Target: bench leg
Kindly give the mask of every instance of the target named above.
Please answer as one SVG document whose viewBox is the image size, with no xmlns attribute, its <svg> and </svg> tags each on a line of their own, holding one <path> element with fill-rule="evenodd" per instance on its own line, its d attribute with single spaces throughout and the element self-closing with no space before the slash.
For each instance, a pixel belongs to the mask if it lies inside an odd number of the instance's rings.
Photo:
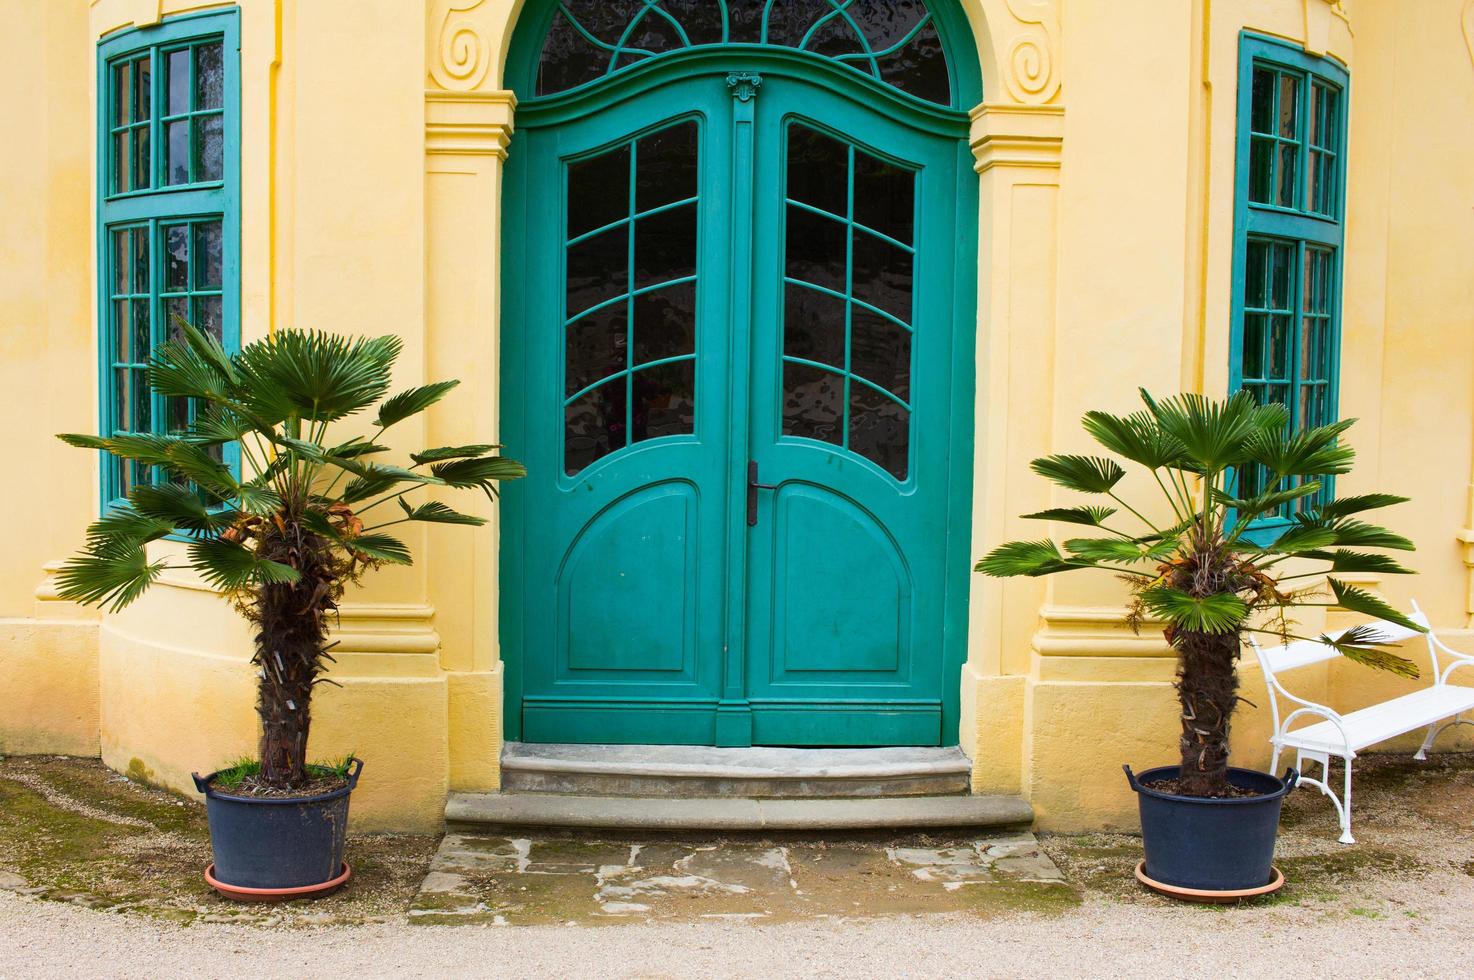
<svg viewBox="0 0 1474 980">
<path fill-rule="evenodd" d="M 1414 759 L 1418 761 L 1426 761 L 1428 752 L 1432 747 L 1437 737 L 1445 726 L 1435 723 L 1428 727 L 1425 738 L 1421 746 L 1414 756 Z"/>
<path fill-rule="evenodd" d="M 1351 832 L 1352 788 L 1352 760 L 1346 757 L 1345 762 L 1344 789 L 1344 804 L 1341 815 L 1342 834 L 1338 841 L 1344 844 L 1354 844 L 1355 840 Z"/>
</svg>

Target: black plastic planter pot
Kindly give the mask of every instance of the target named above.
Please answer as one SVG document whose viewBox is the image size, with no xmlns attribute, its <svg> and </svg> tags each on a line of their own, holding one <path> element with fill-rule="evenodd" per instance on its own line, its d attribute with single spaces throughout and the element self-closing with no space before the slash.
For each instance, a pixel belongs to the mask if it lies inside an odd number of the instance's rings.
<svg viewBox="0 0 1474 980">
<path fill-rule="evenodd" d="M 1145 874 L 1156 882 L 1177 888 L 1207 891 L 1232 891 L 1260 889 L 1275 875 L 1272 867 L 1282 802 L 1299 778 L 1293 768 L 1281 779 L 1270 773 L 1230 767 L 1228 775 L 1231 785 L 1256 791 L 1264 795 L 1220 799 L 1172 795 L 1149 788 L 1145 783 L 1178 778 L 1179 766 L 1158 767 L 1134 776 L 1129 766 L 1123 767 L 1131 787 L 1138 795 L 1145 859 Z"/>
<path fill-rule="evenodd" d="M 313 797 L 283 798 L 237 796 L 215 790 L 209 784 L 216 774 L 206 776 L 192 775 L 197 787 L 206 797 L 207 815 L 214 857 L 213 878 L 226 885 L 244 889 L 288 891 L 313 888 L 343 877 L 349 798 L 358 781 L 364 762 L 353 758 L 345 787 Z"/>
</svg>

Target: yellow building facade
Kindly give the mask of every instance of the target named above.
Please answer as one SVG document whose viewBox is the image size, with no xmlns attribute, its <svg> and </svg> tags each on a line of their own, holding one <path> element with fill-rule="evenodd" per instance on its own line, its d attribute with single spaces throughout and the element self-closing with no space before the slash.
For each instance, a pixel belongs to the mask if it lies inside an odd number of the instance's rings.
<svg viewBox="0 0 1474 980">
<path fill-rule="evenodd" d="M 240 341 L 293 327 L 402 337 L 399 385 L 459 377 L 463 386 L 402 436 L 406 447 L 496 441 L 510 397 L 502 373 L 505 299 L 504 176 L 518 149 L 519 99 L 508 76 L 518 21 L 549 5 L 519 0 L 249 0 L 227 5 L 171 0 L 5 0 L 0 117 L 6 134 L 0 264 L 6 447 L 30 473 L 2 490 L 11 517 L 0 587 L 0 752 L 94 755 L 121 772 L 187 792 L 190 774 L 253 751 L 257 729 L 249 633 L 208 587 L 175 571 L 125 612 L 105 615 L 58 600 L 51 576 L 99 511 L 100 463 L 53 436 L 99 426 L 102 186 L 99 46 L 200 15 L 229 15 L 238 39 L 238 217 L 235 261 Z M 977 213 L 956 253 L 977 258 L 970 373 L 971 473 L 952 473 L 950 491 L 967 497 L 970 556 L 1038 531 L 1016 515 L 1063 503 L 1026 466 L 1036 455 L 1090 450 L 1077 421 L 1087 409 L 1130 410 L 1137 388 L 1225 393 L 1233 383 L 1240 197 L 1244 38 L 1264 39 L 1344 80 L 1344 237 L 1340 246 L 1338 414 L 1362 420 L 1349 434 L 1360 460 L 1340 491 L 1386 490 L 1412 496 L 1387 522 L 1417 542 L 1414 579 L 1358 579 L 1404 608 L 1413 596 L 1456 645 L 1474 646 L 1474 59 L 1474 0 L 932 0 L 966 30 L 951 34 L 979 71 L 982 102 L 965 107 Z M 1178 726 L 1171 651 L 1158 632 L 1130 632 L 1120 583 L 1086 573 L 1048 581 L 966 580 L 959 667 L 941 679 L 957 706 L 940 738 L 972 759 L 974 792 L 1023 795 L 1046 830 L 1134 826 L 1135 804 L 1118 768 L 1172 762 Z M 434 528 L 407 536 L 417 564 L 384 572 L 343 603 L 332 678 L 315 707 L 314 756 L 355 752 L 369 762 L 353 810 L 362 829 L 436 829 L 451 791 L 496 791 L 508 710 L 500 514 L 487 529 Z M 1405 683 L 1337 662 L 1304 688 L 1348 709 L 1383 699 Z M 1267 765 L 1267 711 L 1244 705 L 1234 727 L 1237 764 Z M 1256 669 L 1245 665 L 1244 695 L 1267 708 Z"/>
</svg>

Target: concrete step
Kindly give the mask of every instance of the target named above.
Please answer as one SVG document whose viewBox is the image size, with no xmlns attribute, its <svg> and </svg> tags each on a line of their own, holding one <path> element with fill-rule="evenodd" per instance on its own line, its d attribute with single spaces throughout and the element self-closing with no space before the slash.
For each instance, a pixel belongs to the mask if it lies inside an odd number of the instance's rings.
<svg viewBox="0 0 1474 980">
<path fill-rule="evenodd" d="M 1009 796 L 916 796 L 858 799 L 783 799 L 594 797 L 540 793 L 454 794 L 447 801 L 446 818 L 449 829 L 482 831 L 568 828 L 642 832 L 895 831 L 942 828 L 960 830 L 1026 828 L 1033 820 L 1032 806 L 1020 798 Z"/>
<path fill-rule="evenodd" d="M 586 745 L 507 743 L 502 754 L 502 784 L 504 792 L 614 797 L 779 799 L 783 798 L 832 799 L 962 795 L 969 792 L 971 765 L 959 748 L 904 747 L 847 749 L 745 748 L 657 745 Z"/>
</svg>

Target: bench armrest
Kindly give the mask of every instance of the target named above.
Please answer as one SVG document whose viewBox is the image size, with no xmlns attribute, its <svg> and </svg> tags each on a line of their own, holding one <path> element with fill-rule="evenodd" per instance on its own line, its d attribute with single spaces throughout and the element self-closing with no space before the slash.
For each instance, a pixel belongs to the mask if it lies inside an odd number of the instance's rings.
<svg viewBox="0 0 1474 980">
<path fill-rule="evenodd" d="M 1330 721 L 1339 733 L 1348 758 L 1352 756 L 1354 752 L 1345 728 L 1344 718 L 1336 712 L 1326 707 L 1308 702 L 1289 696 L 1304 706 L 1290 713 L 1276 732 L 1273 741 L 1291 734 L 1290 725 L 1298 717 L 1304 715 L 1315 715 Z"/>
<path fill-rule="evenodd" d="M 1437 683 L 1441 684 L 1446 683 L 1449 676 L 1456 669 L 1474 664 L 1474 655 L 1466 654 L 1451 648 L 1438 637 L 1431 629 L 1428 635 L 1429 641 L 1445 654 L 1452 658 L 1453 662 L 1443 669 L 1437 678 Z"/>
</svg>

